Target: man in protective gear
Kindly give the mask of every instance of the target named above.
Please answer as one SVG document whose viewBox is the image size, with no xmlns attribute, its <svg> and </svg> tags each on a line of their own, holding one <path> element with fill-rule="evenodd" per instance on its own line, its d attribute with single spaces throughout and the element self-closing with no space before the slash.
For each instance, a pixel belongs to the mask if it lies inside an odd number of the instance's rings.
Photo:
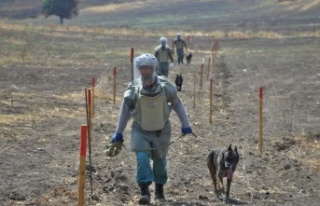
<svg viewBox="0 0 320 206">
<path fill-rule="evenodd" d="M 168 77 L 169 69 L 173 68 L 173 63 L 174 61 L 171 50 L 167 45 L 167 38 L 165 37 L 161 37 L 160 40 L 160 45 L 155 48 L 155 57 L 156 57 L 158 61 L 158 65 L 157 74 L 159 75 L 163 75 L 167 77 Z M 171 62 L 169 65 L 169 58 Z"/>
<path fill-rule="evenodd" d="M 134 79 L 128 86 L 124 94 L 124 98 L 122 104 L 115 134 L 113 135 L 112 142 L 123 142 L 124 140 L 122 133 L 126 127 L 128 121 L 132 116 L 133 120 L 131 128 L 131 149 L 135 152 L 137 164 L 136 179 L 141 191 L 141 196 L 139 200 L 139 204 L 150 204 L 150 197 L 149 186 L 155 181 L 155 201 L 165 201 L 163 187 L 167 181 L 167 162 L 166 158 L 171 140 L 171 124 L 168 117 L 173 109 L 180 119 L 182 127 L 181 131 L 183 135 L 188 134 L 192 134 L 192 130 L 183 104 L 178 96 L 177 89 L 167 78 L 156 74 L 156 69 L 158 62 L 155 56 L 151 54 L 143 54 L 135 59 L 135 69 L 139 71 L 140 76 Z M 154 165 L 151 168 L 151 159 Z"/>
<path fill-rule="evenodd" d="M 184 64 L 183 60 L 184 58 L 184 47 L 187 51 L 188 50 L 185 40 L 183 39 L 180 33 L 179 32 L 173 42 L 173 50 L 175 46 L 176 48 L 176 50 L 178 61 L 179 66 L 181 64 L 179 63 Z"/>
</svg>

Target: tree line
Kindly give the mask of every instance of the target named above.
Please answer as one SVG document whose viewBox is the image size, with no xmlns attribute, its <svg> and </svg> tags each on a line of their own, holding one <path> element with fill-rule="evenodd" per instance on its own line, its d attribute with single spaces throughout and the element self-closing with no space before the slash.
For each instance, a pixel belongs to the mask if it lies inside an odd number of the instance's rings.
<svg viewBox="0 0 320 206">
<path fill-rule="evenodd" d="M 74 16 L 77 16 L 78 14 L 78 8 L 79 0 L 43 0 L 42 3 L 42 13 L 46 18 L 52 15 L 55 15 L 59 17 L 60 19 L 60 24 L 63 24 L 63 20 L 66 19 L 70 19 Z"/>
<path fill-rule="evenodd" d="M 64 19 L 70 19 L 73 17 L 78 15 L 78 9 L 79 1 L 81 0 L 42 0 L 42 14 L 47 18 L 52 15 L 58 16 L 60 20 L 60 24 L 63 24 Z M 118 3 L 123 1 L 124 2 L 130 2 L 130 0 L 96 0 L 95 3 L 101 2 L 99 3 L 113 3 L 117 2 Z M 87 0 L 93 4 L 94 0 Z"/>
</svg>

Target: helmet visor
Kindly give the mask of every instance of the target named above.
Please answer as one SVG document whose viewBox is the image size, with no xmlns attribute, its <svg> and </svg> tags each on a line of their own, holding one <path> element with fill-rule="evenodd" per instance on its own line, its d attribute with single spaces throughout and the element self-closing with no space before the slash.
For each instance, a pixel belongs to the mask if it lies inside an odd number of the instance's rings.
<svg viewBox="0 0 320 206">
<path fill-rule="evenodd" d="M 143 54 L 135 58 L 134 63 L 134 79 L 141 78 L 143 84 L 145 85 L 149 85 L 153 83 L 154 83 L 156 75 L 157 61 L 157 59 L 151 54 Z"/>
</svg>

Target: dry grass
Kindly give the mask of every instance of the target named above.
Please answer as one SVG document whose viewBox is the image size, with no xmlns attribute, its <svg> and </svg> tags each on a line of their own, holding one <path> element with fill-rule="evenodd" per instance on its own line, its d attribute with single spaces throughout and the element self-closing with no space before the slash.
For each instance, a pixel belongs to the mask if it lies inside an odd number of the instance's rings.
<svg viewBox="0 0 320 206">
<path fill-rule="evenodd" d="M 36 111 L 30 112 L 26 112 L 22 114 L 2 114 L 0 117 L 0 123 L 12 125 L 10 124 L 14 124 L 18 122 L 23 122 L 27 123 L 28 122 L 39 121 L 43 121 L 49 118 L 57 117 L 70 118 L 78 119 L 82 117 L 85 117 L 85 109 L 81 108 L 75 109 L 70 110 L 66 108 L 65 109 L 61 108 L 53 107 L 55 108 L 46 108 L 44 109 L 40 108 Z"/>
<path fill-rule="evenodd" d="M 289 10 L 306 11 L 314 8 L 320 5 L 320 0 L 277 0 L 287 7 L 288 11 Z"/>
<path fill-rule="evenodd" d="M 84 14 L 88 12 L 89 13 L 103 13 L 117 11 L 124 11 L 133 10 L 139 8 L 143 8 L 143 2 L 129 2 L 131 3 L 113 4 L 101 6 L 89 7 L 82 10 L 81 9 L 81 13 L 85 13 Z"/>
<path fill-rule="evenodd" d="M 59 107 L 46 107 L 45 105 L 41 106 L 35 106 L 34 108 L 31 102 L 30 105 L 26 105 L 20 102 L 20 99 L 36 99 L 40 100 L 47 97 L 40 96 L 39 94 L 27 93 L 13 93 L 15 101 L 13 102 L 12 109 L 19 108 L 24 108 L 22 113 L 18 113 L 4 114 L 0 115 L 0 123 L 9 124 L 13 124 L 17 122 L 24 122 L 41 121 L 45 120 L 50 117 L 64 117 L 77 119 L 85 116 L 85 111 L 82 107 L 74 108 L 71 110 L 67 108 Z M 84 92 L 79 93 L 69 93 L 62 95 L 52 95 L 52 98 L 55 98 L 57 100 L 61 100 L 76 103 L 84 101 Z M 9 103 L 5 101 L 0 101 L 5 105 L 9 106 Z"/>
<path fill-rule="evenodd" d="M 301 146 L 303 149 L 311 154 L 315 154 L 312 156 L 311 156 L 308 154 L 299 156 L 302 161 L 303 162 L 307 162 L 317 169 L 320 170 L 320 153 L 319 155 L 320 148 L 320 144 L 319 140 L 315 139 L 314 137 L 310 136 L 298 135 L 300 136 L 295 136 L 295 138 L 294 138 L 299 146 Z"/>
<path fill-rule="evenodd" d="M 299 162 L 309 165 L 314 168 L 318 170 L 320 170 L 320 152 L 319 154 L 320 148 L 320 141 L 311 136 L 301 135 L 295 135 L 292 140 L 295 142 L 290 148 L 286 154 L 293 160 L 297 160 Z"/>
</svg>

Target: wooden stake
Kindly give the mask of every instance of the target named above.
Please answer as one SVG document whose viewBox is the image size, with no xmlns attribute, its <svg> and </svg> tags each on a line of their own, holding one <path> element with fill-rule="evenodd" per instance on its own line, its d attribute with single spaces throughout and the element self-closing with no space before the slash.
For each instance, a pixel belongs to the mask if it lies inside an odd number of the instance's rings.
<svg viewBox="0 0 320 206">
<path fill-rule="evenodd" d="M 95 100 L 94 102 L 95 99 L 94 94 L 95 83 L 95 79 L 93 76 L 91 83 L 92 97 L 92 106 L 91 110 L 92 114 L 92 118 L 94 118 L 95 102 L 94 104 Z"/>
<path fill-rule="evenodd" d="M 259 150 L 261 155 L 262 155 L 263 147 L 263 121 L 262 123 L 263 119 L 263 115 L 262 117 L 263 113 L 263 87 L 260 87 L 259 90 Z"/>
<path fill-rule="evenodd" d="M 196 103 L 195 98 L 196 100 L 196 73 L 194 70 L 194 81 L 193 96 L 193 109 L 195 109 Z"/>
<path fill-rule="evenodd" d="M 209 57 L 208 61 L 207 74 L 207 80 L 209 80 L 209 76 L 210 66 L 211 57 Z"/>
<path fill-rule="evenodd" d="M 114 78 L 114 82 L 113 97 L 113 103 L 116 104 L 116 67 L 114 67 L 113 74 Z"/>
<path fill-rule="evenodd" d="M 210 116 L 209 119 L 209 123 L 212 124 L 212 105 L 213 91 L 213 81 L 211 77 L 210 82 L 210 100 L 209 109 L 210 107 L 209 112 Z"/>
<path fill-rule="evenodd" d="M 91 194 L 92 196 L 93 192 L 92 182 L 93 184 L 92 176 L 92 168 L 91 149 L 91 139 L 92 123 L 91 112 L 92 114 L 91 107 L 91 94 L 90 90 L 85 89 L 85 93 L 86 109 L 87 128 L 87 130 L 88 145 L 89 151 L 89 159 L 90 171 L 89 175 L 90 181 Z"/>
<path fill-rule="evenodd" d="M 203 83 L 203 68 L 204 66 L 202 62 L 200 69 L 200 91 L 202 91 Z"/>
<path fill-rule="evenodd" d="M 131 66 L 131 73 L 132 77 L 131 75 L 131 81 L 135 80 L 134 79 L 134 67 L 133 69 L 134 65 L 134 61 L 133 63 L 134 55 L 134 48 L 131 48 L 130 58 Z"/>
</svg>

